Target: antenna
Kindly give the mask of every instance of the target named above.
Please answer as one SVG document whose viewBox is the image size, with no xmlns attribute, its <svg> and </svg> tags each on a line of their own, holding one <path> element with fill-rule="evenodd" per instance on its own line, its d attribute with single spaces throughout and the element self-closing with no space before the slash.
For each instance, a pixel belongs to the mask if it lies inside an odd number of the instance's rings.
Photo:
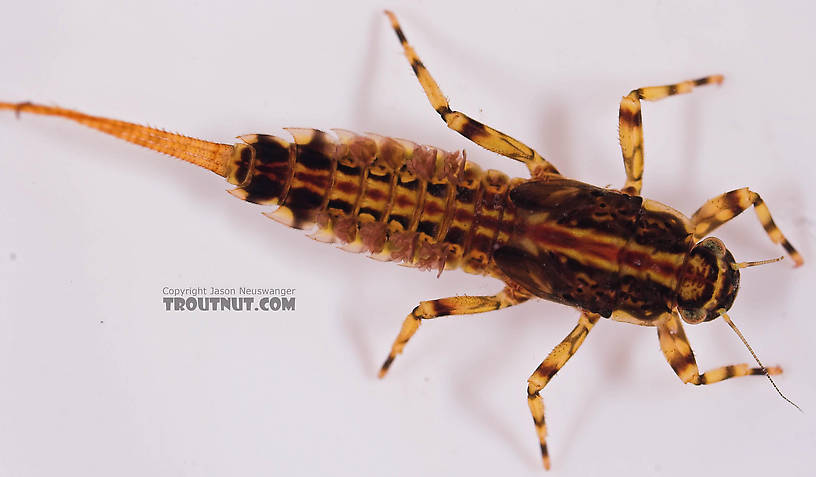
<svg viewBox="0 0 816 477">
<path fill-rule="evenodd" d="M 784 256 L 782 256 L 777 258 L 757 261 L 745 262 L 736 263 L 732 265 L 735 270 L 772 263 L 780 261 L 784 259 Z"/>
<path fill-rule="evenodd" d="M 782 398 L 801 412 L 804 412 L 801 408 L 782 393 L 773 380 L 768 372 L 766 367 L 762 364 L 754 351 L 748 343 L 746 339 L 727 314 L 723 311 L 720 315 L 739 337 L 748 349 L 760 367 L 775 389 Z M 781 258 L 769 260 L 772 261 L 776 261 L 781 260 Z M 759 265 L 763 263 L 755 263 Z M 765 261 L 766 263 L 770 261 Z"/>
</svg>

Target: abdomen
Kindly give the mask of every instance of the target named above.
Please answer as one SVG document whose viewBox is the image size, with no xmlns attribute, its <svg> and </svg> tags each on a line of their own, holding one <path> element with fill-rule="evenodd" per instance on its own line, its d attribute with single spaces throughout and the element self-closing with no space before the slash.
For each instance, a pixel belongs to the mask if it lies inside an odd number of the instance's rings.
<svg viewBox="0 0 816 477">
<path fill-rule="evenodd" d="M 239 186 L 232 194 L 246 201 L 279 207 L 267 216 L 294 228 L 315 229 L 311 236 L 319 241 L 342 243 L 344 249 L 355 252 L 367 252 L 377 259 L 395 261 L 425 269 L 461 268 L 470 273 L 491 273 L 492 250 L 508 241 L 514 219 L 514 209 L 506 198 L 511 186 L 523 182 L 492 170 L 485 172 L 457 152 L 453 153 L 403 140 L 373 135 L 360 135 L 336 129 L 337 138 L 315 129 L 290 129 L 294 143 L 274 136 L 256 135 L 242 137 L 248 146 L 230 180 Z"/>
</svg>

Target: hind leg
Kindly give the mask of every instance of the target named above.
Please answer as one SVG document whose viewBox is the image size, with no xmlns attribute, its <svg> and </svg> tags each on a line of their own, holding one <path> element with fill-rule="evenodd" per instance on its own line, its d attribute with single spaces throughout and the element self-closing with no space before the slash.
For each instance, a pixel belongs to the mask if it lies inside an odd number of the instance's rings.
<svg viewBox="0 0 816 477">
<path fill-rule="evenodd" d="M 532 177 L 539 177 L 545 174 L 558 174 L 557 169 L 530 147 L 519 141 L 505 134 L 475 120 L 460 112 L 452 110 L 445 96 L 439 87 L 408 42 L 394 14 L 389 11 L 385 11 L 412 67 L 431 104 L 440 115 L 449 127 L 484 148 L 502 155 L 526 163 Z"/>
<path fill-rule="evenodd" d="M 550 462 L 546 439 L 547 434 L 544 413 L 544 404 L 539 392 L 550 382 L 553 377 L 577 351 L 592 328 L 601 316 L 595 314 L 583 312 L 577 325 L 569 335 L 559 343 L 528 379 L 527 396 L 528 403 L 539 440 L 543 464 L 546 469 L 550 469 Z"/>
<path fill-rule="evenodd" d="M 482 313 L 504 308 L 525 302 L 531 297 L 527 294 L 507 287 L 498 294 L 491 296 L 459 296 L 421 302 L 405 319 L 398 335 L 393 344 L 388 356 L 384 362 L 379 373 L 380 378 L 384 377 L 397 355 L 401 353 L 404 347 L 415 333 L 422 321 L 444 316 Z"/>
</svg>

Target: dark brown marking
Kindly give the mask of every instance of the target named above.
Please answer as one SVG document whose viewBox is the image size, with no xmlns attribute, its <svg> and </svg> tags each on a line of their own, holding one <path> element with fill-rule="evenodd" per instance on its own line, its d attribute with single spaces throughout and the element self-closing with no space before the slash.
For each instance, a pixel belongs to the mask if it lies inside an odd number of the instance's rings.
<svg viewBox="0 0 816 477">
<path fill-rule="evenodd" d="M 667 212 L 643 210 L 638 220 L 633 238 L 636 243 L 650 248 L 656 251 L 665 252 L 673 254 L 686 254 L 693 243 L 684 223 L 675 216 Z"/>
<path fill-rule="evenodd" d="M 318 170 L 327 171 L 331 170 L 332 166 L 332 159 L 319 150 L 314 148 L 311 144 L 307 144 L 303 145 L 298 145 L 298 162 L 303 165 L 308 169 L 318 171 Z"/>
<path fill-rule="evenodd" d="M 299 229 L 303 228 L 312 222 L 316 212 L 314 209 L 290 209 L 293 215 L 293 219 L 292 228 Z"/>
<path fill-rule="evenodd" d="M 357 192 L 359 189 L 359 181 L 349 181 L 343 180 L 335 183 L 333 188 L 346 194 L 351 194 Z"/>
<path fill-rule="evenodd" d="M 443 298 L 439 300 L 435 300 L 430 302 L 432 305 L 434 310 L 433 315 L 437 317 L 448 316 L 456 309 L 446 304 L 446 302 Z"/>
<path fill-rule="evenodd" d="M 283 181 L 277 178 L 255 173 L 249 185 L 243 188 L 248 194 L 245 200 L 252 203 L 266 203 L 280 197 L 283 187 Z"/>
<path fill-rule="evenodd" d="M 398 194 L 394 199 L 394 204 L 400 207 L 405 207 L 412 206 L 416 205 L 416 196 L 414 195 Z"/>
<path fill-rule="evenodd" d="M 404 181 L 401 177 L 398 183 L 398 187 L 410 191 L 416 191 L 419 189 L 420 181 L 416 180 L 410 180 Z"/>
<path fill-rule="evenodd" d="M 366 193 L 366 197 L 371 200 L 379 202 L 387 198 L 387 194 L 383 191 L 378 189 L 372 188 L 367 188 Z"/>
<path fill-rule="evenodd" d="M 375 219 L 373 220 L 378 221 L 381 219 L 382 215 L 381 211 L 379 210 L 368 207 L 361 207 L 358 214 L 361 215 L 366 214 L 370 215 Z"/>
<path fill-rule="evenodd" d="M 407 39 L 404 34 L 400 27 L 395 27 L 397 28 L 394 28 L 396 34 L 401 44 L 405 44 L 407 43 Z"/>
<path fill-rule="evenodd" d="M 582 264 L 575 260 L 560 254 L 543 251 L 536 256 L 512 246 L 502 246 L 493 253 L 494 261 L 503 273 L 531 293 L 544 299 L 573 306 L 608 317 L 617 307 L 616 292 L 619 288 L 617 275 Z M 597 286 L 585 286 L 577 277 L 586 277 Z"/>
<path fill-rule="evenodd" d="M 462 229 L 455 226 L 449 228 L 443 241 L 447 243 L 459 245 L 463 244 L 466 232 Z"/>
<path fill-rule="evenodd" d="M 411 218 L 400 214 L 394 214 L 392 213 L 389 217 L 389 221 L 393 221 L 400 224 L 404 230 L 409 228 Z"/>
<path fill-rule="evenodd" d="M 498 229 L 500 222 L 500 218 L 493 217 L 488 215 L 480 214 L 479 217 L 479 227 L 482 229 L 476 229 L 482 231 L 480 232 L 490 231 L 491 233 Z"/>
<path fill-rule="evenodd" d="M 456 201 L 461 203 L 474 204 L 474 197 L 476 189 L 460 186 L 456 188 Z"/>
<path fill-rule="evenodd" d="M 411 66 L 414 72 L 418 77 L 419 75 L 421 70 L 425 68 L 421 61 L 420 60 L 415 58 L 411 62 Z"/>
<path fill-rule="evenodd" d="M 417 227 L 417 232 L 423 233 L 431 237 L 435 237 L 438 231 L 439 225 L 436 221 L 423 221 L 421 220 Z"/>
<path fill-rule="evenodd" d="M 504 194 L 494 190 L 486 189 L 482 197 L 481 201 L 479 205 L 482 209 L 491 210 L 502 210 L 504 203 Z"/>
<path fill-rule="evenodd" d="M 447 183 L 431 183 L 429 182 L 426 187 L 428 195 L 438 198 L 443 199 L 447 197 L 448 185 Z"/>
<path fill-rule="evenodd" d="M 625 123 L 634 127 L 642 127 L 642 117 L 641 112 L 639 107 L 637 110 L 632 111 L 628 109 L 622 108 L 619 111 L 619 120 L 624 123 Z"/>
<path fill-rule="evenodd" d="M 620 248 L 612 244 L 596 240 L 591 236 L 579 237 L 559 227 L 555 227 L 547 223 L 543 223 L 527 229 L 528 236 L 534 239 L 536 243 L 541 245 L 542 250 L 563 248 L 579 250 L 583 253 L 614 263 L 616 262 Z"/>
<path fill-rule="evenodd" d="M 383 183 L 390 184 L 391 180 L 391 174 L 377 175 L 379 174 L 369 174 L 368 176 L 368 180 L 375 182 L 379 182 Z"/>
<path fill-rule="evenodd" d="M 284 205 L 294 210 L 313 210 L 319 208 L 322 202 L 323 196 L 307 188 L 298 187 L 291 190 Z"/>
<path fill-rule="evenodd" d="M 469 223 L 475 215 L 469 211 L 465 209 L 457 209 L 454 214 L 454 220 L 461 223 Z"/>
<path fill-rule="evenodd" d="M 256 159 L 263 164 L 276 163 L 288 163 L 289 153 L 289 148 L 281 145 L 278 139 L 273 136 L 265 135 L 257 135 L 257 140 L 250 145 L 256 150 Z"/>
<path fill-rule="evenodd" d="M 254 151 L 251 146 L 245 148 L 240 151 L 240 156 L 238 160 L 238 165 L 235 169 L 232 179 L 232 183 L 239 185 L 247 183 L 251 179 L 249 176 L 252 164 L 253 152 Z"/>
<path fill-rule="evenodd" d="M 467 119 L 459 132 L 465 137 L 478 143 L 477 139 L 482 138 L 488 135 L 486 127 L 484 124 L 472 119 L 468 118 Z"/>
<path fill-rule="evenodd" d="M 337 171 L 345 176 L 358 177 L 361 175 L 362 168 L 358 166 L 350 166 L 338 163 L 337 167 Z"/>
<path fill-rule="evenodd" d="M 650 253 L 639 252 L 629 249 L 620 250 L 618 257 L 618 262 L 623 265 L 625 264 L 634 269 L 641 270 L 647 270 L 651 273 L 661 275 L 665 277 L 676 276 L 679 272 L 677 264 L 670 261 L 662 261 L 654 259 L 654 255 Z"/>
<path fill-rule="evenodd" d="M 487 235 L 480 233 L 474 233 L 472 238 L 471 245 L 469 252 L 476 251 L 481 253 L 486 254 L 489 248 L 492 243 L 493 238 L 493 234 Z"/>
<path fill-rule="evenodd" d="M 630 275 L 623 275 L 618 279 L 615 297 L 616 309 L 623 311 L 642 320 L 655 320 L 672 309 L 674 301 L 674 290 L 652 280 L 642 280 Z"/>
<path fill-rule="evenodd" d="M 423 215 L 436 215 L 444 212 L 444 207 L 435 201 L 426 201 L 423 208 Z"/>
<path fill-rule="evenodd" d="M 327 189 L 330 181 L 330 176 L 324 173 L 316 173 L 312 172 L 308 171 L 299 171 L 296 175 L 297 180 L 298 180 L 304 184 L 313 186 L 318 189 Z"/>
<path fill-rule="evenodd" d="M 349 214 L 353 211 L 353 206 L 354 205 L 343 199 L 333 199 L 329 201 L 328 206 L 329 209 L 335 209 L 340 211 L 345 214 Z"/>
<path fill-rule="evenodd" d="M 381 368 L 381 373 L 388 370 L 393 362 L 395 358 L 395 356 L 393 356 L 389 355 L 384 362 Z"/>
<path fill-rule="evenodd" d="M 470 227 L 465 239 L 463 246 L 463 256 L 469 256 L 473 246 L 474 237 L 478 231 L 482 218 L 482 213 L 481 209 L 477 204 L 481 201 L 484 190 L 484 182 L 480 181 L 479 180 L 477 189 L 475 189 L 473 198 L 474 210 L 467 223 L 469 223 Z M 455 213 L 456 217 L 460 215 L 459 210 Z"/>
<path fill-rule="evenodd" d="M 511 200 L 519 209 L 518 213 L 523 216 L 545 213 L 554 218 L 557 224 L 569 228 L 590 229 L 606 235 L 621 237 L 630 237 L 641 210 L 642 198 L 592 186 L 568 179 L 554 178 L 546 181 L 528 181 L 513 187 L 510 193 Z M 599 220 L 594 214 L 599 210 L 598 203 L 604 203 L 615 213 L 606 220 Z"/>
</svg>

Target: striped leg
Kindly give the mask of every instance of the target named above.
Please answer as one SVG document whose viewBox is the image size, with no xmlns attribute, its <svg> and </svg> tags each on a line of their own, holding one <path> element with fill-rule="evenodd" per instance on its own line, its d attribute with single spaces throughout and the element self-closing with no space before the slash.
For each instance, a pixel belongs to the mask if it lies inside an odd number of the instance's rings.
<svg viewBox="0 0 816 477">
<path fill-rule="evenodd" d="M 596 314 L 584 312 L 580 318 L 578 324 L 566 338 L 560 343 L 553 350 L 528 379 L 527 396 L 528 403 L 539 439 L 543 464 L 546 469 L 550 470 L 550 461 L 546 441 L 546 430 L 543 401 L 539 393 L 549 382 L 552 378 L 576 352 L 600 316 Z"/>
<path fill-rule="evenodd" d="M 408 59 L 418 79 L 433 107 L 438 112 L 449 127 L 484 148 L 504 156 L 524 162 L 530 171 L 532 177 L 538 177 L 547 173 L 559 174 L 557 169 L 530 147 L 515 139 L 475 120 L 460 112 L 451 110 L 449 103 L 439 87 L 408 42 L 394 14 L 390 10 L 386 12 Z"/>
<path fill-rule="evenodd" d="M 444 316 L 455 315 L 476 314 L 501 309 L 528 301 L 530 296 L 517 290 L 506 287 L 499 293 L 492 296 L 459 296 L 421 302 L 406 318 L 398 335 L 393 344 L 390 352 L 383 364 L 379 373 L 380 378 L 384 377 L 397 355 L 401 353 L 407 343 L 417 330 L 422 320 L 431 319 Z"/>
<path fill-rule="evenodd" d="M 752 375 L 765 375 L 763 368 L 751 367 L 746 364 L 742 364 L 718 367 L 700 374 L 693 352 L 684 331 L 679 317 L 675 314 L 667 315 L 657 326 L 660 346 L 669 364 L 684 383 L 691 383 L 697 385 L 712 384 L 729 378 Z M 771 375 L 781 374 L 783 370 L 779 367 L 768 367 L 767 372 Z"/>
<path fill-rule="evenodd" d="M 634 90 L 621 99 L 619 114 L 619 136 L 627 179 L 622 191 L 632 195 L 639 195 L 642 187 L 642 176 L 644 165 L 643 132 L 640 100 L 653 101 L 659 100 L 673 95 L 691 92 L 695 86 L 700 86 L 712 83 L 720 84 L 724 78 L 720 75 L 713 75 L 707 77 L 664 86 L 646 87 Z"/>
<path fill-rule="evenodd" d="M 761 224 L 772 241 L 777 244 L 781 244 L 797 266 L 803 265 L 803 258 L 785 237 L 773 221 L 769 210 L 760 196 L 747 188 L 741 188 L 723 194 L 709 200 L 693 214 L 691 220 L 695 227 L 694 238 L 698 241 L 721 225 L 737 216 L 752 205 Z"/>
</svg>

